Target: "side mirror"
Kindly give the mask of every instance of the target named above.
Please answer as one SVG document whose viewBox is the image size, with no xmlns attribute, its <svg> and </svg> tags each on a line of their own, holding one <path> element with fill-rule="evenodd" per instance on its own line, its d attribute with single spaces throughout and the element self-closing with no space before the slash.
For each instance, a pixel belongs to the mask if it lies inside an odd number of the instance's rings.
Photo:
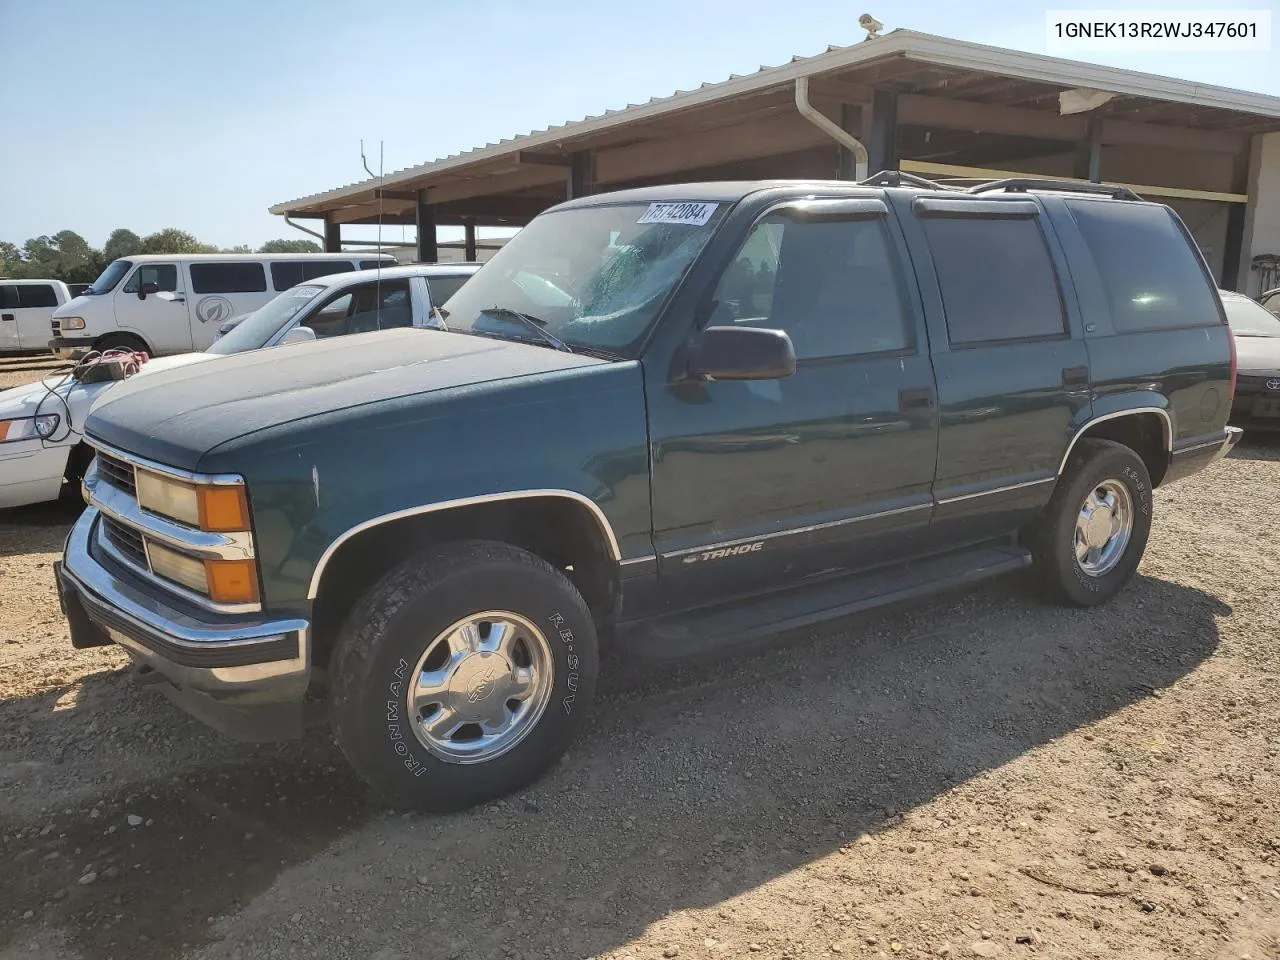
<svg viewBox="0 0 1280 960">
<path fill-rule="evenodd" d="M 139 286 L 138 295 L 139 300 L 144 300 L 149 295 L 153 295 L 157 293 L 159 288 L 156 282 L 142 282 Z"/>
<path fill-rule="evenodd" d="M 707 380 L 768 380 L 788 377 L 796 372 L 796 360 L 793 344 L 783 330 L 727 326 L 711 326 L 702 331 L 688 352 L 687 373 L 693 378 Z"/>
<path fill-rule="evenodd" d="M 316 340 L 316 336 L 315 332 L 312 328 L 300 325 L 294 327 L 287 331 L 281 340 L 279 345 L 286 345 L 294 343 L 308 342 Z"/>
</svg>

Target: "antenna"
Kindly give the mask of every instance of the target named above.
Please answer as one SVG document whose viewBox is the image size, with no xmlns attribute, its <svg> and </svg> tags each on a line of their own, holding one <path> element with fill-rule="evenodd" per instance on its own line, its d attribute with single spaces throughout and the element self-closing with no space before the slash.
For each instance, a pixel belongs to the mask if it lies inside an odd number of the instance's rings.
<svg viewBox="0 0 1280 960">
<path fill-rule="evenodd" d="M 385 178 L 384 155 L 384 141 L 380 140 L 379 145 L 379 172 L 376 176 L 370 169 L 366 158 L 363 139 L 360 139 L 360 154 L 363 167 L 370 179 L 377 179 L 379 186 L 378 193 L 377 252 L 375 282 L 375 319 L 378 329 L 381 329 L 381 291 L 380 284 L 383 253 L 381 247 L 384 201 L 383 189 Z"/>
</svg>

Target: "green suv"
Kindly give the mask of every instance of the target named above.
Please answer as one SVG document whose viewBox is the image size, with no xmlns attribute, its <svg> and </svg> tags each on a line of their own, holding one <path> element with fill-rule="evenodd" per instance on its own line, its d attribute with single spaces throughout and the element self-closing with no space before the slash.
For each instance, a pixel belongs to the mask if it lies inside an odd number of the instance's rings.
<svg viewBox="0 0 1280 960">
<path fill-rule="evenodd" d="M 1104 603 L 1132 578 L 1149 536 L 1153 488 L 1198 470 L 1230 450 L 1234 352 L 1214 281 L 1174 212 L 1117 190 L 1011 180 L 964 192 L 885 175 L 872 182 L 705 183 L 640 189 L 570 201 L 539 215 L 436 313 L 434 329 L 387 330 L 230 357 L 118 385 L 87 419 L 86 438 L 98 451 L 85 482 L 92 504 L 70 534 L 57 578 L 75 646 L 117 643 L 185 709 L 224 731 L 249 740 L 299 737 L 304 696 L 324 690 L 338 741 L 353 765 L 392 804 L 457 809 L 526 785 L 561 755 L 591 707 L 602 636 L 655 657 L 679 657 L 1026 567 L 1049 596 L 1077 606 Z"/>
</svg>

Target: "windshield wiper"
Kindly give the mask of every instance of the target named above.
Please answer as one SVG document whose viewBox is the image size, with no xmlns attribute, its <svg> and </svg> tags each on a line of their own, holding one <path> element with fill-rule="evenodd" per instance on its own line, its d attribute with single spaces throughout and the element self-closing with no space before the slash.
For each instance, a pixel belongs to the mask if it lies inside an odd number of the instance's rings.
<svg viewBox="0 0 1280 960">
<path fill-rule="evenodd" d="M 433 313 L 441 330 L 447 332 L 451 332 L 446 322 L 447 311 L 443 308 L 438 306 L 431 308 Z"/>
<path fill-rule="evenodd" d="M 496 306 L 479 311 L 500 317 L 514 318 L 522 323 L 541 337 L 546 343 L 563 352 L 574 353 L 572 349 L 561 340 L 545 330 L 545 321 L 509 308 Z"/>
</svg>

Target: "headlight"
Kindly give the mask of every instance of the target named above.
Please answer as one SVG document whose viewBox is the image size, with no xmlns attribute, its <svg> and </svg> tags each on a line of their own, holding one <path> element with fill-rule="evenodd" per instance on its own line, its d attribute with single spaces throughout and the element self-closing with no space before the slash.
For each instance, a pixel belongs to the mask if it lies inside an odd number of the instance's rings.
<svg viewBox="0 0 1280 960">
<path fill-rule="evenodd" d="M 36 438 L 47 438 L 53 435 L 57 428 L 60 421 L 59 414 L 47 414 L 35 417 L 6 420 L 0 420 L 0 442 L 11 442 Z"/>
<path fill-rule="evenodd" d="M 197 485 L 174 479 L 140 468 L 136 472 L 136 487 L 138 503 L 142 508 L 204 531 L 215 532 L 240 532 L 250 530 L 248 506 L 244 487 L 237 485 Z"/>
<path fill-rule="evenodd" d="M 71 316 L 67 317 L 57 318 L 59 323 L 59 329 L 63 331 L 72 330 L 82 330 L 86 328 L 85 320 L 80 317 Z"/>
<path fill-rule="evenodd" d="M 155 574 L 185 586 L 219 603 L 255 603 L 259 601 L 256 564 L 251 560 L 200 560 L 148 539 L 147 550 L 152 570 Z"/>
</svg>

